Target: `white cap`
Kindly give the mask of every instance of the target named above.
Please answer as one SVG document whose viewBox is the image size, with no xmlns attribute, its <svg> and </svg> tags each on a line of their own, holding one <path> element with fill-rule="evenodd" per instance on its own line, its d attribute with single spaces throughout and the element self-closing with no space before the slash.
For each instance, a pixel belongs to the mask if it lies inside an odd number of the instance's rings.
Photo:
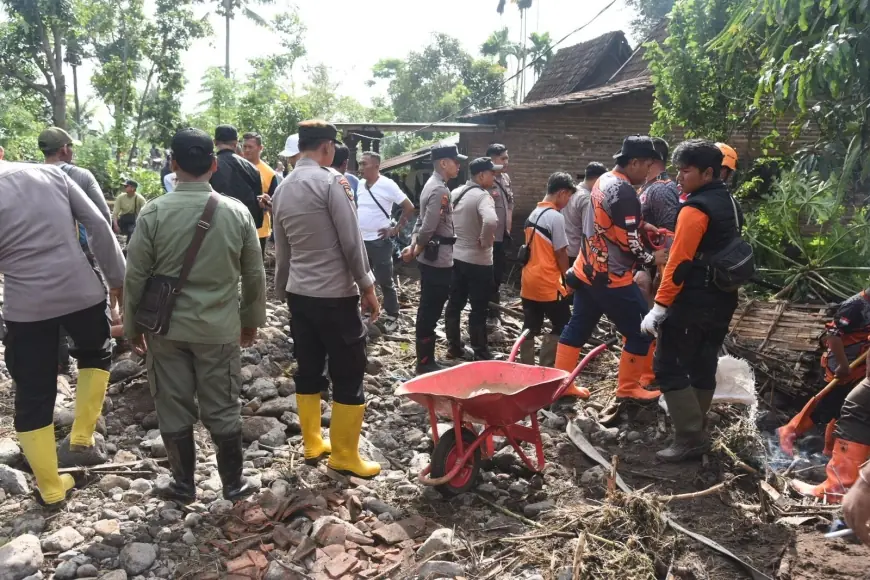
<svg viewBox="0 0 870 580">
<path fill-rule="evenodd" d="M 283 151 L 279 153 L 279 157 L 280 156 L 288 158 L 299 154 L 299 137 L 297 133 L 288 137 L 285 143 L 285 147 Z"/>
</svg>

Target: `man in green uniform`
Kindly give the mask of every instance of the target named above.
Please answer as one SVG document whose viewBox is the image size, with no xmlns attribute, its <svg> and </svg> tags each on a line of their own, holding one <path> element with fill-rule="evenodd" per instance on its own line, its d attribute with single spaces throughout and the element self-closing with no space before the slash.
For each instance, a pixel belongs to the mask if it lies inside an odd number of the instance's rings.
<svg viewBox="0 0 870 580">
<path fill-rule="evenodd" d="M 131 179 L 125 180 L 124 194 L 119 195 L 115 200 L 112 217 L 113 219 L 113 226 L 115 233 L 122 234 L 126 236 L 128 244 L 135 228 L 137 216 L 146 203 L 146 199 L 142 195 L 137 192 L 138 187 L 138 183 Z"/>
<path fill-rule="evenodd" d="M 174 481 L 162 496 L 184 502 L 195 499 L 195 448 L 192 428 L 198 416 L 209 431 L 217 449 L 217 461 L 225 499 L 237 500 L 255 491 L 242 475 L 243 460 L 239 394 L 241 383 L 240 347 L 251 346 L 258 327 L 265 323 L 265 276 L 256 229 L 251 213 L 241 202 L 222 195 L 171 317 L 169 330 L 165 335 L 147 334 L 149 382 Z M 125 282 L 125 334 L 140 352 L 145 350 L 145 339 L 135 323 L 135 314 L 149 275 L 178 276 L 188 247 L 212 191 L 208 181 L 217 167 L 209 135 L 194 128 L 178 132 L 172 140 L 172 168 L 179 180 L 174 193 L 156 199 L 140 212 L 136 234 L 128 247 L 128 267 Z M 238 288 L 241 277 L 241 301 Z"/>
</svg>

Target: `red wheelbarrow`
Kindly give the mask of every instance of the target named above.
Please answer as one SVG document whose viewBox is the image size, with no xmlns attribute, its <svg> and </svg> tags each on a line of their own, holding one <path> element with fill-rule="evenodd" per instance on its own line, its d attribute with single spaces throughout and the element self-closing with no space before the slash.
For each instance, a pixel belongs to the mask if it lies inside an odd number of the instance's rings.
<svg viewBox="0 0 870 580">
<path fill-rule="evenodd" d="M 525 365 L 514 362 L 521 344 L 527 335 L 526 330 L 514 345 L 507 361 L 481 361 L 467 363 L 411 379 L 396 390 L 396 395 L 404 395 L 427 408 L 435 446 L 430 464 L 417 477 L 422 484 L 434 486 L 447 497 L 465 492 L 473 487 L 483 459 L 494 455 L 493 436 L 504 436 L 529 469 L 538 473 L 545 467 L 545 460 L 537 412 L 557 400 L 588 363 L 608 347 L 609 343 L 601 344 L 588 353 L 571 373 L 552 368 Z M 454 426 L 442 435 L 438 434 L 438 416 L 452 420 Z M 522 441 L 535 445 L 536 463 L 519 447 Z M 518 424 L 528 417 L 531 426 Z M 475 425 L 483 425 L 482 431 Z"/>
</svg>

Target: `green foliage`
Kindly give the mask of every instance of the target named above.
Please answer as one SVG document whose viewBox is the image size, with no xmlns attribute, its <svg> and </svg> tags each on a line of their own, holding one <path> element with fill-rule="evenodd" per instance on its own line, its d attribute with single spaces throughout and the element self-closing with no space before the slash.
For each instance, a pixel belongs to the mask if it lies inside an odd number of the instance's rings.
<svg viewBox="0 0 870 580">
<path fill-rule="evenodd" d="M 91 171 L 105 194 L 114 194 L 121 190 L 121 175 L 110 142 L 104 138 L 92 138 L 84 141 L 82 145 L 75 149 L 74 163 Z"/>
<path fill-rule="evenodd" d="M 125 172 L 122 177 L 121 182 L 125 179 L 132 179 L 139 184 L 137 192 L 143 195 L 148 201 L 164 194 L 165 192 L 162 185 L 159 173 L 149 169 L 136 167 Z"/>
<path fill-rule="evenodd" d="M 522 46 L 510 40 L 509 30 L 506 26 L 493 32 L 481 46 L 480 51 L 483 56 L 493 57 L 502 68 L 508 69 L 508 57 L 520 59 L 521 57 Z"/>
<path fill-rule="evenodd" d="M 669 14 L 675 3 L 675 0 L 625 0 L 626 5 L 634 10 L 636 14 L 635 18 L 631 22 L 631 30 L 637 40 L 642 41 L 647 38 L 655 29 L 662 20 Z"/>
<path fill-rule="evenodd" d="M 201 87 L 200 92 L 205 98 L 200 104 L 203 109 L 195 118 L 195 126 L 208 127 L 213 131 L 214 127 L 223 124 L 231 124 L 236 121 L 238 112 L 238 97 L 240 90 L 239 84 L 232 76 L 225 77 L 222 70 L 216 67 L 209 67 L 201 79 Z"/>
<path fill-rule="evenodd" d="M 727 27 L 737 0 L 678 0 L 674 5 L 669 26 L 669 34 L 662 47 L 654 42 L 647 44 L 651 72 L 655 87 L 654 110 L 657 116 L 651 132 L 658 135 L 669 135 L 682 129 L 686 137 L 701 137 L 717 140 L 726 140 L 739 127 L 745 129 L 758 121 L 757 112 L 752 105 L 752 95 L 756 82 L 757 58 L 750 38 L 740 50 L 727 56 L 707 46 Z"/>
<path fill-rule="evenodd" d="M 865 0 L 834 0 L 787 2 L 776 0 L 741 0 L 727 31 L 716 41 L 714 48 L 730 55 L 739 52 L 743 43 L 752 42 L 758 45 L 761 65 L 758 69 L 759 80 L 754 93 L 754 105 L 767 107 L 793 118 L 791 136 L 796 137 L 811 128 L 818 130 L 818 138 L 813 145 L 799 152 L 800 169 L 805 172 L 819 171 L 824 177 L 838 173 L 857 147 L 859 162 L 847 179 L 864 180 L 870 173 L 870 164 L 864 163 L 870 142 L 870 117 L 866 108 L 870 98 L 870 37 L 866 34 L 870 24 L 870 11 Z"/>
<path fill-rule="evenodd" d="M 0 88 L 0 145 L 4 146 L 6 159 L 12 161 L 39 160 L 42 156 L 37 147 L 37 136 L 50 122 L 50 116 L 43 98 L 31 92 L 21 92 L 12 88 Z"/>
<path fill-rule="evenodd" d="M 14 88 L 40 95 L 51 108 L 54 125 L 66 127 L 66 83 L 64 74 L 65 46 L 71 31 L 78 26 L 72 4 L 67 0 L 0 0 L 0 4 L 8 14 L 8 20 L 0 23 L 0 75 L 3 79 L 3 88 Z"/>
<path fill-rule="evenodd" d="M 765 267 L 765 277 L 779 281 L 788 289 L 783 296 L 799 299 L 816 298 L 839 301 L 847 298 L 866 285 L 867 272 L 855 266 L 864 266 L 870 263 L 870 228 L 865 209 L 851 210 L 843 202 L 842 190 L 836 179 L 823 180 L 816 172 L 809 175 L 796 171 L 790 171 L 783 174 L 774 184 L 772 191 L 755 211 L 747 212 L 746 234 L 755 248 L 758 259 Z"/>
<path fill-rule="evenodd" d="M 436 34 L 432 42 L 420 52 L 413 51 L 404 59 L 385 59 L 378 62 L 373 69 L 374 78 L 389 80 L 388 91 L 396 121 L 403 122 L 434 121 L 456 115 L 461 112 L 500 106 L 504 103 L 503 68 L 497 64 L 481 59 L 476 59 L 463 50 L 458 40 L 443 34 Z"/>
<path fill-rule="evenodd" d="M 529 48 L 529 56 L 534 64 L 532 66 L 536 78 L 540 76 L 546 67 L 552 55 L 552 40 L 548 31 L 542 34 L 533 31 L 529 38 L 531 45 Z"/>
</svg>

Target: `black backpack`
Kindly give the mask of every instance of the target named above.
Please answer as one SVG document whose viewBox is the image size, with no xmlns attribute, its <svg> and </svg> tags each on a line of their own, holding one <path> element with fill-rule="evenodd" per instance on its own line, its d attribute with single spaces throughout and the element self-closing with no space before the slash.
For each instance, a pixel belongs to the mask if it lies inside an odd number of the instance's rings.
<svg viewBox="0 0 870 580">
<path fill-rule="evenodd" d="M 712 254 L 698 254 L 697 258 L 709 267 L 712 281 L 721 291 L 732 292 L 751 281 L 756 272 L 756 268 L 752 246 L 742 238 L 740 231 L 740 223 L 736 203 L 733 196 L 729 196 L 731 200 L 734 213 L 736 234 L 734 238 L 726 244 L 724 248 Z"/>
</svg>

